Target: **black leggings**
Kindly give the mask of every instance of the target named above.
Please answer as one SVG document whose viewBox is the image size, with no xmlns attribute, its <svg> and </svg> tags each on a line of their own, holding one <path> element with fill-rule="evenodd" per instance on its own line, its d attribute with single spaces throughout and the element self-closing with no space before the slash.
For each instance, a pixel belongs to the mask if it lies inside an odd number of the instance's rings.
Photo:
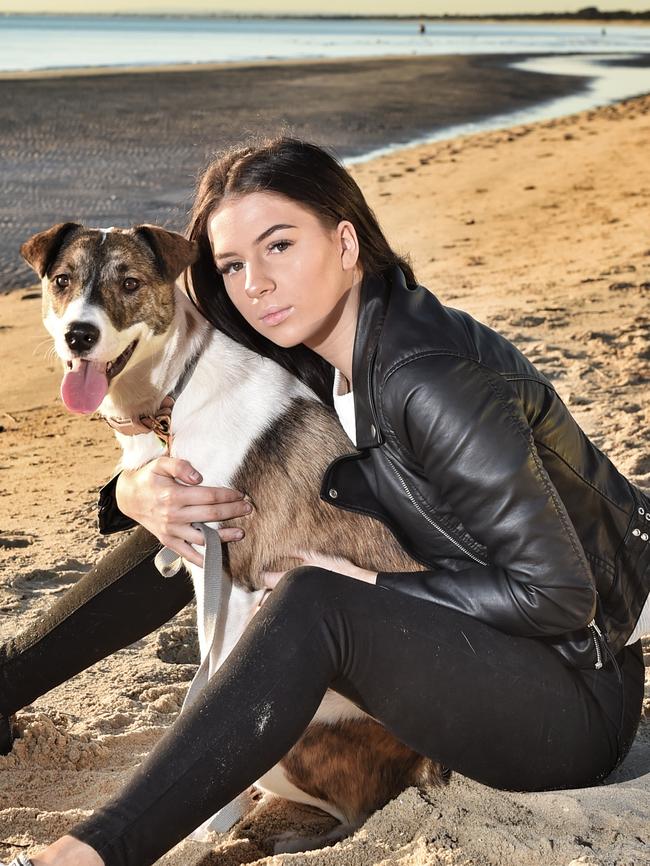
<svg viewBox="0 0 650 866">
<path fill-rule="evenodd" d="M 283 577 L 247 628 L 236 647 L 193 705 L 173 723 L 119 795 L 69 832 L 97 850 L 108 866 L 147 866 L 272 767 L 300 737 L 329 686 L 349 698 L 414 750 L 491 787 L 523 791 L 588 786 L 604 778 L 629 751 L 640 718 L 644 673 L 640 642 L 624 649 L 600 671 L 569 669 L 551 647 L 535 639 L 509 636 L 466 615 L 420 599 L 317 568 L 298 568 Z M 44 618 L 4 648 L 0 662 L 0 711 L 9 714 L 113 651 L 143 637 L 181 609 L 193 596 L 186 574 L 163 580 L 152 565 L 158 542 L 141 528 L 52 606 Z"/>
</svg>

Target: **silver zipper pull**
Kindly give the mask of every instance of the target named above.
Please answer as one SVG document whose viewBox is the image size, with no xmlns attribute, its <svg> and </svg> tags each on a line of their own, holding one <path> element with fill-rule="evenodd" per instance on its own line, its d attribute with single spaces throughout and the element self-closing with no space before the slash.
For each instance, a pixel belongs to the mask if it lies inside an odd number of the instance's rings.
<svg viewBox="0 0 650 866">
<path fill-rule="evenodd" d="M 595 669 L 600 669 L 603 667 L 602 654 L 597 635 L 603 637 L 602 633 L 593 618 L 589 624 L 588 622 L 588 627 L 593 630 L 592 636 L 596 652 L 597 662 L 596 660 Z"/>
</svg>

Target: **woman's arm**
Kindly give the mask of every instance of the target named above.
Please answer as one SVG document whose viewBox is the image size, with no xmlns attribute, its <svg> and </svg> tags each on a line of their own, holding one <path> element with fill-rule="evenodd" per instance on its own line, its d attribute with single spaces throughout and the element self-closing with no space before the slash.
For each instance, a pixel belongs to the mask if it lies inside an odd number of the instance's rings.
<svg viewBox="0 0 650 866">
<path fill-rule="evenodd" d="M 203 558 L 191 545 L 204 546 L 203 534 L 191 524 L 196 523 L 226 521 L 250 513 L 251 507 L 240 491 L 227 488 L 203 486 L 201 476 L 188 461 L 178 458 L 160 457 L 136 470 L 123 470 L 101 489 L 99 501 L 99 523 L 101 533 L 108 534 L 140 524 L 159 539 L 163 544 L 198 566 L 203 565 Z M 244 531 L 239 527 L 219 528 L 219 536 L 224 543 L 243 539 Z"/>
<path fill-rule="evenodd" d="M 471 565 L 459 572 L 378 573 L 377 585 L 425 598 L 469 614 L 509 633 L 525 636 L 556 635 L 584 627 L 593 618 L 596 602 L 594 579 L 567 511 L 537 452 L 530 427 L 514 392 L 502 376 L 469 359 L 446 355 L 430 355 L 407 362 L 389 374 L 380 398 L 394 435 L 419 464 L 470 534 L 488 550 L 488 566 Z"/>
</svg>

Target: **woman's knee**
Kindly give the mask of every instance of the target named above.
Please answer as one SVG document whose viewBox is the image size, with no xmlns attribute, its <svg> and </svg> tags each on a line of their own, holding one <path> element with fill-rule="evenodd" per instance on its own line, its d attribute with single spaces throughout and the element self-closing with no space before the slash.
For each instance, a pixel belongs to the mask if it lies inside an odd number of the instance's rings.
<svg viewBox="0 0 650 866">
<path fill-rule="evenodd" d="M 335 598 L 340 598 L 342 588 L 348 583 L 352 582 L 352 579 L 317 566 L 300 566 L 286 572 L 274 587 L 273 594 L 278 598 L 301 607 L 320 605 L 324 608 Z"/>
</svg>

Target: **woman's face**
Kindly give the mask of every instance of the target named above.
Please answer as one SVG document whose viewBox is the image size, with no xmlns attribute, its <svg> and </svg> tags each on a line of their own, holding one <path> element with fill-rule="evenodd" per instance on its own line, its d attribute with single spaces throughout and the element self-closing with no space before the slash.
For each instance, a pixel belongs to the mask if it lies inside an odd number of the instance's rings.
<svg viewBox="0 0 650 866">
<path fill-rule="evenodd" d="M 277 193 L 256 192 L 224 199 L 208 220 L 208 234 L 217 268 L 222 275 L 228 296 L 246 321 L 257 331 L 284 348 L 304 343 L 314 349 L 323 345 L 340 323 L 351 315 L 351 289 L 361 278 L 358 242 L 354 226 L 348 221 L 342 221 L 332 229 L 325 227 L 312 211 L 298 203 Z"/>
</svg>

